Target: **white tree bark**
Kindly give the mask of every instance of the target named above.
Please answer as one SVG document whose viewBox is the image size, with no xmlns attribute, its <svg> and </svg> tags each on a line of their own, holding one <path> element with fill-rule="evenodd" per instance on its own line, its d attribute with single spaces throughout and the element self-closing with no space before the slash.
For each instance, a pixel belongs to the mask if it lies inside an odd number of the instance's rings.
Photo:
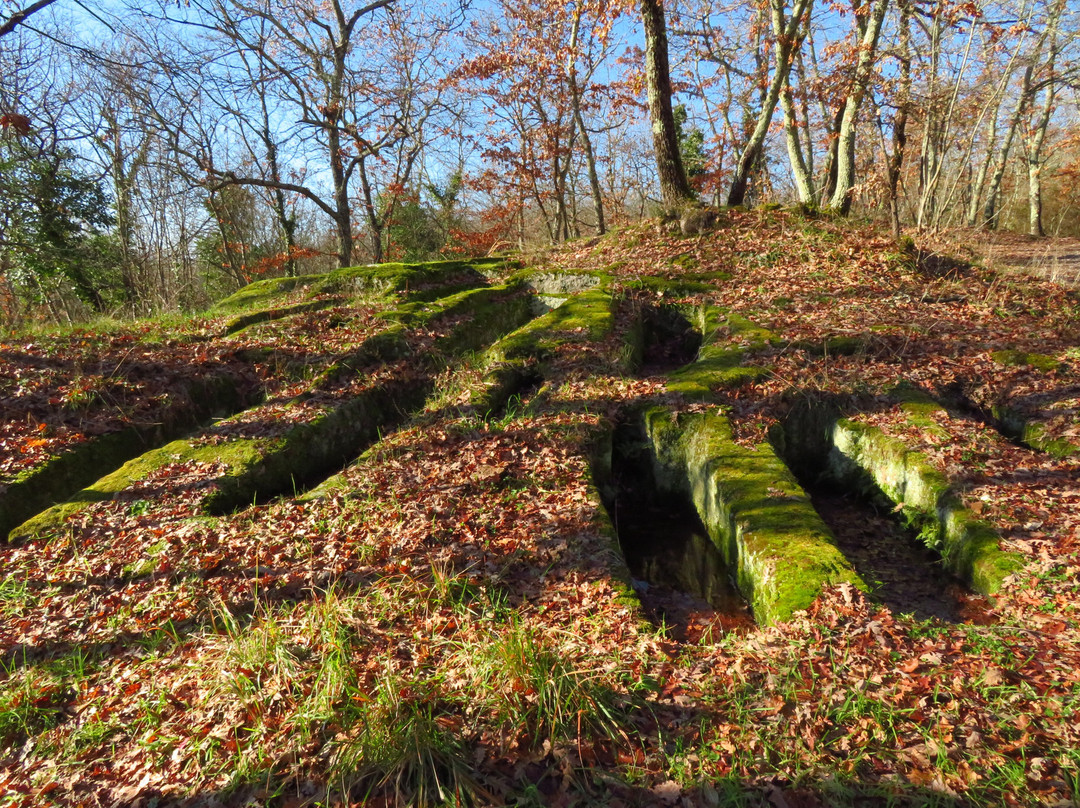
<svg viewBox="0 0 1080 808">
<path fill-rule="evenodd" d="M 760 154 L 782 90 L 787 84 L 792 63 L 793 54 L 801 44 L 800 30 L 804 16 L 810 7 L 810 0 L 795 0 L 789 19 L 784 18 L 784 0 L 770 0 L 771 20 L 774 42 L 774 73 L 765 95 L 753 130 L 736 167 L 727 201 L 729 205 L 741 205 L 745 198 L 750 174 Z"/>
<path fill-rule="evenodd" d="M 889 0 L 876 0 L 872 8 L 859 42 L 859 54 L 852 85 L 845 101 L 838 135 L 836 185 L 828 206 L 832 210 L 843 215 L 849 212 L 855 184 L 855 147 L 859 109 L 868 87 L 876 56 L 878 43 Z"/>
</svg>

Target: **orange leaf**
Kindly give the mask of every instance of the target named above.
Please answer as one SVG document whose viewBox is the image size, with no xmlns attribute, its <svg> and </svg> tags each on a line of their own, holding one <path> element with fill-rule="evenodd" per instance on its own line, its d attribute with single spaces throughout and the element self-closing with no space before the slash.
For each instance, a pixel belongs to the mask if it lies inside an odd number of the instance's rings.
<svg viewBox="0 0 1080 808">
<path fill-rule="evenodd" d="M 917 658 L 913 658 L 897 666 L 899 670 L 906 673 L 913 673 L 919 666 L 921 661 Z"/>
</svg>

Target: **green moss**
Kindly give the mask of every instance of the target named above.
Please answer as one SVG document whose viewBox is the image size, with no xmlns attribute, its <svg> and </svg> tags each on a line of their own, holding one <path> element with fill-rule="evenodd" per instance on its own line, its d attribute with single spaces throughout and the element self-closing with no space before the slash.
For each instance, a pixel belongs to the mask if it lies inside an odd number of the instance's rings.
<svg viewBox="0 0 1080 808">
<path fill-rule="evenodd" d="M 1001 350 L 990 353 L 995 362 L 1007 366 L 1029 366 L 1045 372 L 1052 372 L 1061 368 L 1061 362 L 1051 356 L 1035 353 L 1029 353 L 1013 350 Z"/>
<path fill-rule="evenodd" d="M 935 416 L 947 416 L 947 411 L 939 402 L 922 389 L 908 384 L 902 384 L 895 387 L 891 392 L 891 396 L 901 402 L 901 408 L 909 423 L 917 427 L 923 432 L 941 441 L 950 440 L 951 435 Z"/>
<path fill-rule="evenodd" d="M 217 304 L 213 310 L 217 312 L 239 311 L 264 306 L 297 290 L 310 288 L 310 294 L 353 295 L 372 293 L 379 295 L 402 294 L 419 298 L 434 298 L 458 289 L 473 288 L 486 284 L 489 275 L 508 268 L 507 262 L 499 257 L 466 261 L 453 260 L 413 264 L 393 263 L 343 268 L 326 273 L 290 278 L 267 279 L 252 283 Z"/>
<path fill-rule="evenodd" d="M 1043 424 L 1030 420 L 1023 413 L 1004 406 L 997 405 L 992 408 L 992 413 L 998 421 L 1003 432 L 1011 438 L 1020 441 L 1034 450 L 1044 452 L 1054 457 L 1063 458 L 1080 454 L 1080 443 L 1067 437 L 1054 438 L 1049 436 Z"/>
<path fill-rule="evenodd" d="M 534 361 L 517 359 L 499 363 L 490 367 L 479 385 L 469 392 L 470 407 L 479 415 L 486 418 L 504 412 L 512 398 L 530 385 L 539 382 L 542 377 Z"/>
<path fill-rule="evenodd" d="M 693 270 L 699 266 L 699 260 L 691 253 L 682 253 L 668 259 L 668 263 L 673 266 L 686 270 Z"/>
<path fill-rule="evenodd" d="M 426 324 L 442 316 L 461 318 L 451 333 L 436 340 L 432 354 L 419 358 L 410 376 L 366 390 L 327 409 L 313 420 L 291 429 L 277 444 L 242 463 L 234 464 L 219 482 L 218 490 L 206 499 L 205 508 L 212 513 L 222 513 L 249 504 L 253 499 L 286 492 L 335 467 L 339 468 L 350 460 L 386 428 L 401 422 L 407 413 L 420 407 L 433 389 L 431 373 L 440 363 L 439 357 L 447 357 L 473 350 L 491 341 L 495 336 L 529 317 L 527 296 L 518 289 L 509 287 L 488 287 L 462 292 L 409 311 L 408 317 L 413 324 Z"/>
<path fill-rule="evenodd" d="M 192 460 L 223 463 L 226 468 L 216 480 L 216 488 L 204 500 L 203 506 L 209 513 L 223 513 L 258 499 L 288 491 L 335 466 L 339 467 L 380 434 L 380 430 L 401 420 L 407 412 L 421 405 L 431 388 L 431 373 L 444 358 L 480 347 L 529 317 L 528 298 L 519 288 L 487 287 L 459 293 L 426 306 L 410 315 L 412 322 L 425 324 L 444 316 L 460 319 L 449 334 L 436 340 L 432 355 L 421 356 L 409 376 L 376 387 L 331 406 L 313 420 L 296 426 L 280 437 L 235 440 L 215 445 L 198 446 L 189 441 L 178 441 L 146 453 L 78 492 L 69 502 L 57 505 L 16 527 L 12 536 L 41 535 L 55 531 L 66 519 L 93 502 L 107 500 L 168 463 Z M 404 326 L 398 326 L 365 342 L 357 352 L 336 364 L 314 383 L 317 387 L 360 368 L 364 361 L 400 350 L 405 343 Z"/>
<path fill-rule="evenodd" d="M 1015 554 L 1002 551 L 995 531 L 964 508 L 948 479 L 929 464 L 923 455 L 909 449 L 901 442 L 886 435 L 876 427 L 842 419 L 833 426 L 829 467 L 834 477 L 851 485 L 879 491 L 900 508 L 927 544 L 941 553 L 945 565 L 978 592 L 992 594 L 998 591 L 1005 576 L 1020 567 L 1022 559 Z"/>
<path fill-rule="evenodd" d="M 658 485 L 671 487 L 685 486 L 714 543 L 722 552 L 729 567 L 735 571 L 739 589 L 749 601 L 759 622 L 770 623 L 786 620 L 796 611 L 808 607 L 825 586 L 846 583 L 865 589 L 865 585 L 834 544 L 828 530 L 787 467 L 766 444 L 750 449 L 734 444 L 728 420 L 717 414 L 678 416 L 657 407 L 644 413 L 646 430 L 653 447 Z"/>
<path fill-rule="evenodd" d="M 414 264 L 386 264 L 344 269 L 329 273 L 313 285 L 317 293 L 344 293 L 353 295 L 372 292 L 383 295 L 399 294 L 413 299 L 428 300 L 438 298 L 454 292 L 486 285 L 490 276 L 509 267 L 504 258 L 488 258 L 465 261 L 457 260 L 439 261 Z"/>
<path fill-rule="evenodd" d="M 612 573 L 608 581 L 615 593 L 614 599 L 616 603 L 628 607 L 638 614 L 639 620 L 644 623 L 645 619 L 641 611 L 641 602 L 633 589 L 631 575 L 623 557 L 619 543 L 617 533 L 603 504 L 598 490 L 595 484 L 589 484 L 587 495 L 594 511 L 593 527 L 604 537 L 607 545 L 605 549 L 609 562 L 606 566 Z"/>
<path fill-rule="evenodd" d="M 409 354 L 408 330 L 429 324 L 441 317 L 461 315 L 469 318 L 455 329 L 449 341 L 441 340 L 436 343 L 437 349 L 454 354 L 478 348 L 505 332 L 506 328 L 527 321 L 530 316 L 530 298 L 515 284 L 462 291 L 437 301 L 411 303 L 385 313 L 381 316 L 396 323 L 366 340 L 356 350 L 338 360 L 323 373 L 320 383 L 330 382 L 378 362 L 393 361 Z"/>
<path fill-rule="evenodd" d="M 421 326 L 432 322 L 438 318 L 452 314 L 467 314 L 480 322 L 486 318 L 503 314 L 496 310 L 500 303 L 515 304 L 507 302 L 514 296 L 524 301 L 525 294 L 520 284 L 515 283 L 501 286 L 465 289 L 433 300 L 417 300 L 409 302 L 383 313 L 383 317 L 410 327 Z M 518 306 L 519 311 L 523 308 Z"/>
<path fill-rule="evenodd" d="M 749 351 L 762 348 L 775 338 L 773 334 L 742 316 L 706 305 L 695 313 L 696 326 L 704 338 L 696 361 L 668 374 L 668 390 L 695 400 L 708 399 L 714 390 L 739 386 L 759 378 L 767 372 L 765 368 L 745 364 L 746 355 Z"/>
<path fill-rule="evenodd" d="M 352 488 L 352 486 L 344 470 L 328 477 L 316 486 L 297 496 L 294 500 L 301 503 L 311 502 L 340 495 L 347 496 Z M 349 468 L 362 467 L 380 456 L 381 448 L 379 444 L 375 444 L 364 451 L 349 464 Z"/>
<path fill-rule="evenodd" d="M 277 494 L 288 493 L 314 477 L 349 461 L 364 447 L 380 435 L 381 431 L 401 421 L 405 413 L 421 405 L 431 385 L 423 378 L 408 382 L 372 388 L 325 410 L 315 419 L 292 428 L 281 438 L 270 440 L 253 439 L 231 442 L 218 447 L 226 451 L 227 469 L 217 480 L 217 488 L 206 497 L 203 504 L 205 511 L 212 514 L 223 514 Z"/>
<path fill-rule="evenodd" d="M 626 288 L 633 290 L 645 290 L 663 296 L 669 296 L 675 298 L 689 295 L 709 293 L 713 291 L 713 287 L 701 281 L 697 275 L 692 275 L 683 277 L 669 278 L 663 278 L 652 276 L 640 276 L 626 283 Z"/>
<path fill-rule="evenodd" d="M 223 313 L 253 308 L 264 305 L 274 300 L 279 299 L 298 289 L 307 287 L 323 275 L 312 275 L 293 278 L 277 278 L 260 280 L 249 284 L 228 297 L 220 301 L 211 309 L 211 313 Z"/>
<path fill-rule="evenodd" d="M 632 578 L 620 545 L 618 535 L 604 501 L 614 501 L 616 485 L 613 478 L 612 463 L 614 430 L 609 424 L 599 429 L 589 447 L 589 465 L 592 477 L 588 492 L 594 515 L 593 526 L 606 538 L 611 555 L 610 567 L 614 573 L 610 582 L 615 591 L 615 601 L 633 610 L 644 624 L 645 618 L 641 611 L 641 603 L 632 586 Z"/>
<path fill-rule="evenodd" d="M 299 314 L 339 305 L 344 302 L 344 298 L 338 297 L 331 297 L 318 300 L 310 301 L 289 306 L 266 309 L 235 317 L 226 323 L 225 330 L 225 336 L 232 335 L 254 324 L 291 317 Z"/>
<path fill-rule="evenodd" d="M 700 400 L 709 398 L 715 390 L 738 387 L 760 378 L 768 372 L 765 368 L 743 364 L 745 352 L 734 349 L 722 349 L 710 345 L 700 351 L 698 360 L 668 374 L 667 389 L 671 392 L 681 394 L 692 400 Z"/>
<path fill-rule="evenodd" d="M 19 532 L 16 528 L 36 514 L 79 494 L 81 489 L 99 479 L 104 471 L 113 470 L 143 453 L 150 447 L 158 446 L 176 438 L 213 415 L 231 413 L 248 404 L 255 398 L 253 390 L 247 391 L 239 387 L 234 377 L 222 375 L 192 381 L 184 385 L 184 393 L 176 397 L 176 404 L 160 413 L 160 423 L 150 427 L 129 428 L 95 437 L 51 458 L 44 464 L 24 472 L 9 483 L 0 498 L 0 535 L 15 535 Z"/>
<path fill-rule="evenodd" d="M 93 503 L 110 500 L 133 484 L 148 477 L 154 471 L 172 463 L 197 462 L 211 463 L 220 462 L 230 466 L 245 462 L 259 453 L 262 441 L 242 441 L 218 446 L 212 445 L 199 446 L 188 440 L 177 440 L 139 456 L 75 494 L 68 501 L 49 508 L 21 524 L 9 533 L 11 539 L 38 536 L 49 536 L 60 530 L 68 519 Z"/>
<path fill-rule="evenodd" d="M 489 361 L 494 362 L 518 359 L 545 359 L 559 346 L 568 342 L 584 342 L 602 340 L 614 327 L 613 301 L 611 295 L 603 289 L 597 288 L 574 295 L 559 307 L 535 319 L 498 341 L 488 352 Z"/>
<path fill-rule="evenodd" d="M 1066 437 L 1052 438 L 1047 435 L 1045 427 L 1041 424 L 1028 422 L 1024 424 L 1020 439 L 1027 445 L 1056 457 L 1062 458 L 1080 454 L 1080 444 Z"/>
<path fill-rule="evenodd" d="M 1000 588 L 1004 578 L 1020 569 L 1024 562 L 1018 554 L 1002 552 L 999 548 L 999 537 L 996 531 L 987 523 L 977 519 L 972 513 L 963 507 L 958 498 L 950 495 L 939 506 L 938 513 L 943 529 L 943 559 L 946 565 L 964 580 L 968 581 L 974 590 L 986 594 L 995 594 Z"/>
<path fill-rule="evenodd" d="M 895 272 L 910 273 L 916 271 L 918 267 L 917 255 L 913 252 L 902 251 L 887 252 L 882 255 L 882 257 L 888 267 Z"/>
<path fill-rule="evenodd" d="M 731 339 L 740 341 L 749 349 L 758 349 L 774 341 L 776 337 L 771 331 L 736 313 L 729 312 L 724 315 L 724 323 L 730 334 Z M 706 342 L 711 339 L 707 332 L 705 336 Z M 722 333 L 722 329 L 718 329 L 717 334 Z"/>
</svg>

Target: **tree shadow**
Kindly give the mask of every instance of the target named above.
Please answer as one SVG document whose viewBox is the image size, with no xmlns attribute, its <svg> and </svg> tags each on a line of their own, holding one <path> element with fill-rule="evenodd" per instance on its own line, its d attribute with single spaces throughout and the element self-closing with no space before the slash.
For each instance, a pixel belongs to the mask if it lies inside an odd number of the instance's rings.
<svg viewBox="0 0 1080 808">
<path fill-rule="evenodd" d="M 865 806 L 883 804 L 958 808 L 971 803 L 919 785 L 884 784 L 868 774 L 844 775 L 838 761 L 836 776 L 791 781 L 775 766 L 762 760 L 760 777 L 746 778 L 733 777 L 680 789 L 665 783 L 643 788 L 635 779 L 632 765 L 614 764 L 615 756 L 595 749 L 574 763 L 547 756 L 514 768 L 505 802 L 548 804 L 662 805 L 685 804 L 807 808 L 811 806 Z M 259 584 L 258 594 L 225 603 L 241 630 L 248 628 L 266 610 L 319 599 L 326 591 L 310 582 L 295 588 L 288 574 L 313 568 L 278 565 L 245 565 L 230 560 L 202 573 L 202 581 L 227 578 L 245 584 Z M 125 649 L 158 641 L 163 635 L 178 644 L 214 627 L 214 616 L 202 615 L 180 624 L 133 632 L 122 632 L 88 646 L 63 641 L 32 647 L 9 648 L 2 659 L 8 670 L 80 652 L 103 659 L 125 653 Z M 294 798 L 307 799 L 307 786 L 292 782 L 271 768 L 262 776 L 254 776 L 223 790 L 204 790 L 178 797 L 147 789 L 132 797 L 130 804 L 201 805 L 287 804 Z M 558 575 L 561 569 L 534 554 L 509 552 L 487 554 L 484 576 L 496 587 L 519 579 L 524 569 Z M 547 396 L 542 406 L 577 415 L 604 413 L 610 417 L 628 402 L 586 397 L 567 401 Z M 346 595 L 361 592 L 384 579 L 379 576 L 346 573 L 325 582 Z M 322 480 L 319 475 L 371 445 L 381 434 L 364 442 L 336 448 L 335 458 L 300 484 L 303 488 Z M 99 577 L 87 579 L 87 584 L 118 592 L 133 582 L 160 580 L 152 573 L 127 578 Z M 892 402 L 854 397 L 834 401 L 846 415 L 891 406 Z M 465 552 L 448 552 L 443 572 L 458 573 L 475 568 L 474 558 Z M 671 708 L 674 725 L 687 725 L 709 716 L 692 708 Z M 573 364 L 560 366 L 557 354 L 548 366 L 547 381 L 554 386 L 561 380 L 557 371 L 573 370 Z M 526 439 L 527 431 L 509 423 L 504 431 L 508 440 Z M 457 407 L 445 407 L 431 414 L 434 420 L 459 413 Z M 145 490 L 154 497 L 177 489 L 165 484 Z M 412 569 L 415 574 L 433 574 L 434 568 L 421 565 Z M 580 558 L 561 570 L 581 571 Z M 647 404 L 652 400 L 640 397 L 630 400 L 633 405 Z M 765 404 L 778 407 L 792 404 L 779 399 Z M 561 538 L 556 520 L 550 538 Z M 505 409 L 505 401 L 492 407 L 493 413 Z M 628 733 L 639 728 L 630 721 L 624 729 Z M 463 441 L 459 451 L 468 454 L 468 441 Z M 660 396 L 654 401 L 670 403 L 670 397 Z M 524 389 L 509 390 L 506 400 Z M 400 412 L 402 422 L 414 413 Z M 273 496 L 269 487 L 258 496 Z M 92 777 L 84 785 L 93 788 Z M 505 770 L 494 774 L 506 778 Z"/>
</svg>

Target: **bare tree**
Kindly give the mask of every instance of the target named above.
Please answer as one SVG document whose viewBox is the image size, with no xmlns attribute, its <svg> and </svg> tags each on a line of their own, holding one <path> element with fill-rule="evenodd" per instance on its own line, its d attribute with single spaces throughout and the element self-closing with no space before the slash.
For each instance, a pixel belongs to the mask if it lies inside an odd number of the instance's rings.
<svg viewBox="0 0 1080 808">
<path fill-rule="evenodd" d="M 785 12 L 786 0 L 770 0 L 769 4 L 773 41 L 773 75 L 763 99 L 752 134 L 744 147 L 734 173 L 727 201 L 729 205 L 741 205 L 744 200 L 751 171 L 757 163 L 777 105 L 783 90 L 787 85 L 794 54 L 802 44 L 799 32 L 802 28 L 804 16 L 811 6 L 811 0 L 794 0 L 789 17 Z"/>
<path fill-rule="evenodd" d="M 876 58 L 877 46 L 890 0 L 874 0 L 870 8 L 856 9 L 855 18 L 859 34 L 857 55 L 853 77 L 844 104 L 837 137 L 836 184 L 828 205 L 830 209 L 842 214 L 848 213 L 855 184 L 855 146 L 859 111 L 870 82 Z"/>
<path fill-rule="evenodd" d="M 672 90 L 669 61 L 667 31 L 662 0 L 641 0 L 639 7 L 645 30 L 645 43 L 646 81 L 654 150 L 658 171 L 661 193 L 665 206 L 676 207 L 695 198 L 686 176 L 678 143 L 672 105 Z"/>
<path fill-rule="evenodd" d="M 376 261 L 382 259 L 382 230 L 394 206 L 394 195 L 407 185 L 424 139 L 424 128 L 441 99 L 432 56 L 445 25 L 421 15 L 415 20 L 398 0 L 380 0 L 360 5 L 341 0 L 324 3 L 281 3 L 276 0 L 207 0 L 193 3 L 181 22 L 203 35 L 202 58 L 189 47 L 187 64 L 203 64 L 194 71 L 166 58 L 158 89 L 174 99 L 183 99 L 200 114 L 159 122 L 173 133 L 175 148 L 204 172 L 209 189 L 231 184 L 267 189 L 287 240 L 288 220 L 281 194 L 304 197 L 334 222 L 339 266 L 354 261 L 354 198 L 358 190 L 371 236 L 371 252 Z M 238 68 L 254 80 L 247 94 L 220 90 Z M 235 143 L 226 133 L 238 131 L 250 135 L 245 160 L 235 159 Z M 420 45 L 419 26 L 427 29 L 426 51 Z M 273 111 L 265 104 L 272 97 Z"/>
</svg>

